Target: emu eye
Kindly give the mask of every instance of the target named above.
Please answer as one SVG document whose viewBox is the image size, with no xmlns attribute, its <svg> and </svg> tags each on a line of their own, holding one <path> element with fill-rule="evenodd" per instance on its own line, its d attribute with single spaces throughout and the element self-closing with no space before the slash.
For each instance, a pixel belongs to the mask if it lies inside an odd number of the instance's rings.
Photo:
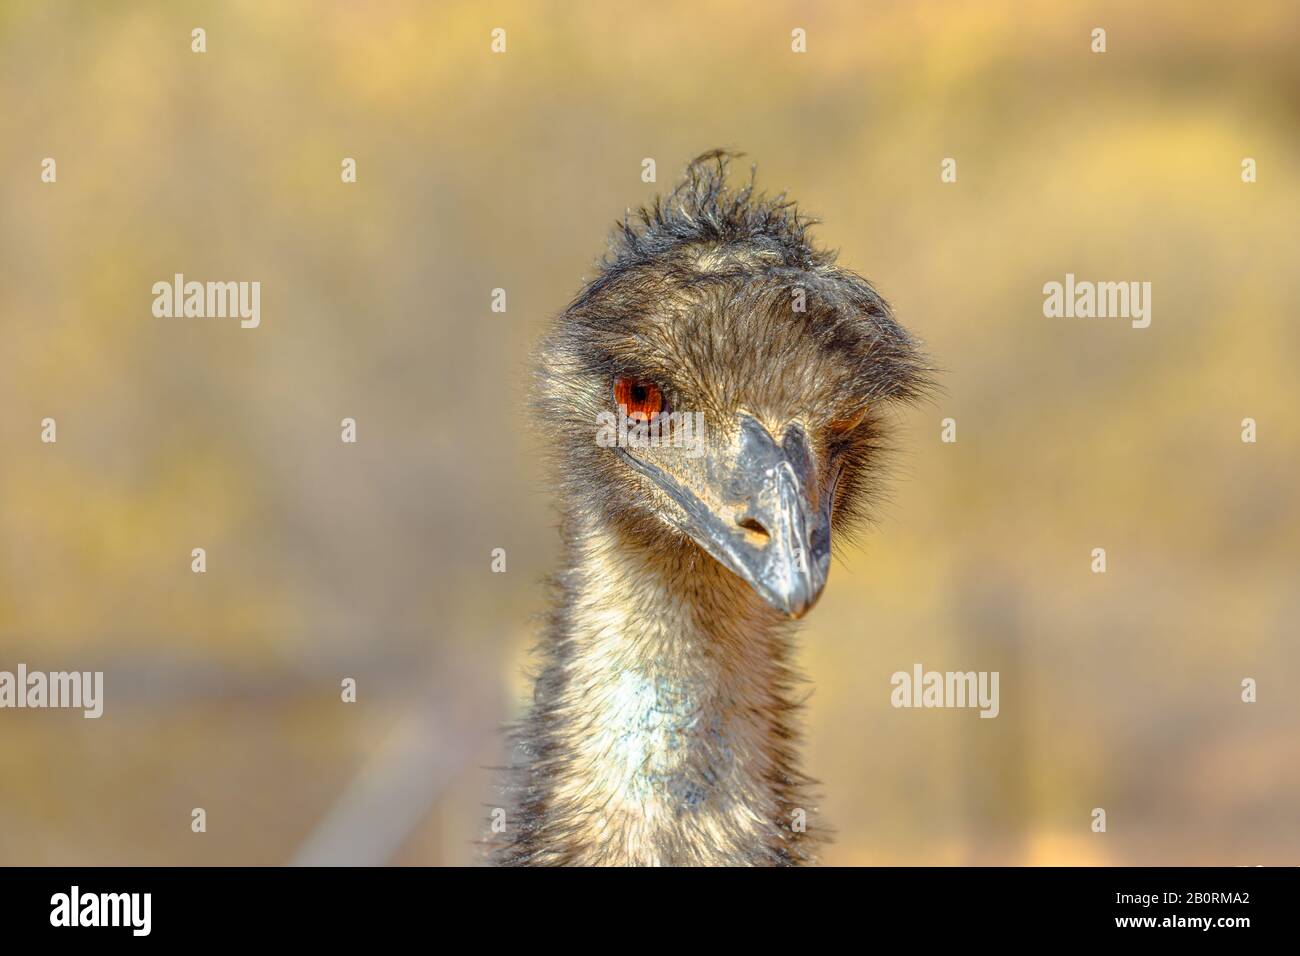
<svg viewBox="0 0 1300 956">
<path fill-rule="evenodd" d="M 620 377 L 614 381 L 614 397 L 616 405 L 625 407 L 628 418 L 650 420 L 662 412 L 665 406 L 664 395 L 658 386 L 649 381 L 624 377 Z"/>
</svg>

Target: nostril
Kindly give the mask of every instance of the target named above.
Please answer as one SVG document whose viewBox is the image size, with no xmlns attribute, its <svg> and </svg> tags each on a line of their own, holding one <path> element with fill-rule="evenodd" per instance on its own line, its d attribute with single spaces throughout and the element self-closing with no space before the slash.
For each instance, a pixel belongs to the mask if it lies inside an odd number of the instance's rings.
<svg viewBox="0 0 1300 956">
<path fill-rule="evenodd" d="M 737 524 L 748 532 L 750 538 L 753 543 L 761 545 L 766 544 L 770 537 L 770 533 L 766 527 L 760 522 L 751 516 L 747 516 L 738 520 Z"/>
</svg>

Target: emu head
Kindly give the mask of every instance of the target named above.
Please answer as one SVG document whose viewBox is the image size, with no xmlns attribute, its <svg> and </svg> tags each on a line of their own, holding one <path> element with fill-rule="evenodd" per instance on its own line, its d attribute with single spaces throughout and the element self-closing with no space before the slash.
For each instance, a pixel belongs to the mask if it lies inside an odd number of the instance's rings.
<svg viewBox="0 0 1300 956">
<path fill-rule="evenodd" d="M 826 583 L 832 545 L 864 516 L 882 446 L 883 414 L 891 403 L 916 399 L 928 385 L 919 349 L 868 281 L 835 266 L 835 254 L 813 247 L 805 218 L 782 196 L 769 199 L 755 193 L 753 181 L 737 190 L 727 184 L 727 154 L 717 150 L 697 158 L 676 190 L 617 227 L 599 272 L 555 322 L 537 354 L 538 411 L 545 436 L 558 451 L 558 473 L 568 500 L 646 544 L 652 559 L 680 564 L 699 549 L 749 585 L 755 595 L 782 614 L 798 618 L 814 604 Z"/>
</svg>

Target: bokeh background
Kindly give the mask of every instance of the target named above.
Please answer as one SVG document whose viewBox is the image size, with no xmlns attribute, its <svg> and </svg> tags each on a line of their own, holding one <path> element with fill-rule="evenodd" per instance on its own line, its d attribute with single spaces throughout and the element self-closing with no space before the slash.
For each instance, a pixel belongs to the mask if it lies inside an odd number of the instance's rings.
<svg viewBox="0 0 1300 956">
<path fill-rule="evenodd" d="M 806 622 L 799 659 L 811 680 L 805 755 L 838 838 L 825 860 L 842 864 L 1300 864 L 1300 567 L 1297 211 L 1300 207 L 1300 14 L 1294 3 L 763 3 L 0 3 L 0 668 L 105 670 L 106 714 L 98 722 L 69 711 L 0 711 L 0 862 L 47 864 L 471 863 L 503 749 L 496 727 L 516 713 L 558 540 L 536 453 L 546 436 L 523 403 L 529 344 L 590 273 L 612 220 L 672 185 L 689 157 L 718 145 L 744 150 L 770 192 L 785 190 L 824 221 L 817 235 L 880 288 L 946 371 L 934 403 L 900 415 L 892 491 L 863 547 L 836 565 L 822 603 Z M 1001 671 L 1001 715 L 891 709 L 889 676 L 912 666 Z M 1041 286 L 1070 272 L 1082 279 L 1153 282 L 1153 324 L 1043 318 Z M 260 280 L 263 324 L 153 318 L 151 285 L 178 272 L 196 280 Z M 1107 548 L 1109 573 L 1091 574 L 1091 548 Z M 359 443 L 340 443 L 341 418 L 358 420 Z M 958 183 L 939 182 L 942 158 L 958 159 Z M 507 54 L 489 52 L 491 28 L 507 29 Z M 1258 703 L 1240 702 L 1242 678 L 1259 680 Z M 190 572 L 191 548 L 207 548 L 207 574 Z M 58 444 L 38 440 L 45 416 L 58 420 Z M 1108 810 L 1108 833 L 1090 832 L 1092 807 Z M 1241 183 L 1242 157 L 1258 160 L 1258 183 Z M 342 158 L 357 159 L 358 183 L 340 183 Z M 958 420 L 958 443 L 939 442 L 944 417 Z M 339 702 L 345 676 L 358 680 L 358 703 Z M 808 53 L 790 52 L 792 28 L 807 29 Z M 58 183 L 40 182 L 42 158 L 57 159 Z M 191 808 L 207 810 L 208 833 L 191 833 Z M 207 54 L 190 52 L 192 28 L 207 30 Z M 1089 51 L 1096 26 L 1108 30 L 1108 53 Z M 494 287 L 507 289 L 507 313 L 489 311 Z M 640 181 L 644 157 L 657 160 L 658 184 Z M 1239 440 L 1246 416 L 1258 420 L 1258 443 Z M 489 571 L 495 547 L 507 549 L 507 573 Z"/>
</svg>

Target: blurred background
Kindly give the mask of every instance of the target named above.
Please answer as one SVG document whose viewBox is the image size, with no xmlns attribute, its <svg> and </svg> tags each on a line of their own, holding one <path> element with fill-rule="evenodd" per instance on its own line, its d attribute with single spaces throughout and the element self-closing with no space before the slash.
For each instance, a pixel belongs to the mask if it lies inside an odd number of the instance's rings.
<svg viewBox="0 0 1300 956">
<path fill-rule="evenodd" d="M 1293 2 L 1213 3 L 695 3 L 0 3 L 0 668 L 105 670 L 106 712 L 0 710 L 0 862 L 9 864 L 472 863 L 503 749 L 496 727 L 517 714 L 558 538 L 524 393 L 529 343 L 590 274 L 612 220 L 672 185 L 691 156 L 718 145 L 745 151 L 765 189 L 798 198 L 846 265 L 872 279 L 945 370 L 935 402 L 900 415 L 891 493 L 863 547 L 838 562 L 797 658 L 811 679 L 805 758 L 838 836 L 825 861 L 838 864 L 1300 864 L 1300 555 L 1297 212 L 1300 207 L 1300 13 Z M 936 670 L 1000 670 L 1002 714 L 890 708 L 890 674 L 918 662 Z M 260 280 L 262 323 L 152 317 L 152 285 L 179 272 L 194 280 Z M 1044 319 L 1042 285 L 1065 277 L 1152 283 L 1152 321 Z M 1258 703 L 1240 702 L 1242 678 L 1259 681 Z M 357 419 L 358 444 L 340 442 L 342 418 Z M 1091 808 L 1107 809 L 1108 833 L 1091 833 Z M 958 160 L 958 182 L 940 183 L 942 158 Z M 1107 548 L 1108 573 L 1091 573 L 1092 548 Z M 1242 158 L 1258 160 L 1258 183 L 1241 183 Z M 342 678 L 357 679 L 358 702 L 340 703 Z M 492 28 L 507 30 L 507 54 L 490 53 Z M 1258 420 L 1258 443 L 1240 441 L 1242 418 Z M 507 573 L 491 574 L 491 549 L 507 549 Z M 57 419 L 57 444 L 39 441 L 44 417 Z M 207 810 L 207 834 L 191 833 L 192 808 Z M 1107 29 L 1107 53 L 1091 53 L 1092 28 Z M 357 183 L 340 182 L 342 158 L 356 158 Z M 192 548 L 207 549 L 207 573 L 191 573 Z M 807 54 L 791 53 L 793 28 L 807 30 Z M 641 182 L 642 159 L 656 159 L 658 183 Z M 41 182 L 43 158 L 57 159 L 57 183 Z M 191 53 L 193 28 L 206 29 L 207 53 Z M 940 420 L 951 417 L 959 441 L 940 442 Z M 507 289 L 507 313 L 489 309 L 496 287 Z"/>
</svg>

